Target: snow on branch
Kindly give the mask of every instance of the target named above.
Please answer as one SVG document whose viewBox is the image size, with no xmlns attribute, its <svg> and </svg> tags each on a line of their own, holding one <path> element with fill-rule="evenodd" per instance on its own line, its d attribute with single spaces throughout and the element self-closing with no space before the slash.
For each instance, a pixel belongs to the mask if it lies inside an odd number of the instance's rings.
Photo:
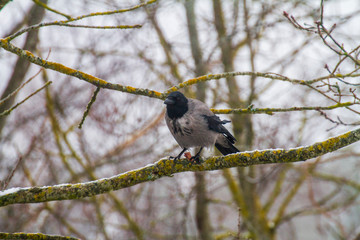
<svg viewBox="0 0 360 240">
<path fill-rule="evenodd" d="M 286 163 L 303 161 L 314 158 L 347 146 L 360 140 L 360 128 L 341 135 L 308 146 L 289 149 L 288 150 L 280 149 L 258 150 L 238 153 L 225 156 L 216 156 L 205 159 L 201 164 L 193 164 L 185 159 L 181 159 L 175 162 L 168 159 L 161 159 L 155 163 L 111 177 L 83 183 L 71 184 L 63 184 L 51 186 L 22 188 L 13 188 L 0 192 L 0 206 L 3 206 L 20 203 L 35 203 L 64 200 L 76 199 L 80 199 L 105 193 L 112 191 L 130 187 L 145 182 L 153 181 L 165 176 L 171 176 L 176 173 L 191 171 L 209 171 L 235 167 L 242 167 L 261 164 L 282 163 Z"/>
</svg>

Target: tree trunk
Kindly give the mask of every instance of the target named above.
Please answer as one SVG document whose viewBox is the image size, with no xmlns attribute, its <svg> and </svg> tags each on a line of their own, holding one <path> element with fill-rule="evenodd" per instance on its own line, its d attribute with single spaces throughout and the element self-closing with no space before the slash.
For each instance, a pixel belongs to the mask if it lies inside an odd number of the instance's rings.
<svg viewBox="0 0 360 240">
<path fill-rule="evenodd" d="M 7 96 L 16 90 L 22 83 L 29 68 L 30 64 L 28 60 L 19 57 L 15 65 L 11 78 L 10 78 L 6 87 L 2 95 L 1 96 L 1 100 Z M 26 17 L 29 26 L 39 23 L 45 15 L 45 9 L 41 7 L 36 4 L 34 4 L 29 13 Z M 27 34 L 25 42 L 23 49 L 29 50 L 31 52 L 35 52 L 39 39 L 38 35 L 39 29 L 31 30 Z M 11 97 L 0 106 L 0 113 L 10 108 L 13 104 L 15 102 L 16 94 Z M 0 120 L 0 135 L 6 123 L 7 116 L 3 116 Z M 44 1 L 45 3 L 48 1 Z"/>
</svg>

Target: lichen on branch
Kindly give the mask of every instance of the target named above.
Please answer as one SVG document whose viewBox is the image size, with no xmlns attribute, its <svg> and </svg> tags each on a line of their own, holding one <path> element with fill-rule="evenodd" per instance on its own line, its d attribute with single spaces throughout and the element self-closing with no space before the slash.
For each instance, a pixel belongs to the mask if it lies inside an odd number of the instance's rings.
<svg viewBox="0 0 360 240">
<path fill-rule="evenodd" d="M 155 163 L 111 177 L 83 183 L 71 184 L 65 184 L 50 186 L 10 189 L 0 192 L 0 206 L 3 206 L 20 203 L 36 203 L 52 201 L 76 199 L 80 199 L 105 193 L 112 191 L 130 187 L 141 183 L 155 180 L 165 176 L 171 176 L 174 174 L 189 171 L 209 171 L 235 167 L 242 167 L 261 164 L 282 163 L 299 162 L 318 157 L 327 153 L 332 152 L 356 142 L 360 140 L 360 128 L 341 135 L 304 147 L 293 148 L 286 150 L 282 149 L 268 150 L 258 150 L 246 152 L 242 152 L 225 156 L 216 156 L 205 159 L 201 164 L 191 164 L 187 159 L 181 159 L 175 162 L 168 159 L 161 159 Z"/>
<path fill-rule="evenodd" d="M 110 83 L 100 78 L 98 78 L 84 72 L 77 70 L 71 68 L 59 63 L 48 61 L 35 55 L 29 51 L 23 50 L 10 43 L 6 40 L 0 38 L 0 47 L 19 56 L 19 57 L 27 59 L 30 62 L 40 66 L 46 69 L 50 69 L 68 75 L 73 76 L 77 78 L 85 81 L 96 86 L 103 88 L 116 90 L 129 93 L 138 95 L 142 95 L 156 98 L 163 99 L 166 97 L 162 93 L 152 90 L 132 87 L 119 84 Z"/>
<path fill-rule="evenodd" d="M 55 235 L 51 235 L 39 233 L 25 233 L 21 232 L 17 233 L 10 233 L 0 232 L 0 239 L 9 239 L 13 240 L 17 239 L 26 240 L 24 239 L 39 240 L 79 240 L 78 238 L 63 236 Z"/>
</svg>

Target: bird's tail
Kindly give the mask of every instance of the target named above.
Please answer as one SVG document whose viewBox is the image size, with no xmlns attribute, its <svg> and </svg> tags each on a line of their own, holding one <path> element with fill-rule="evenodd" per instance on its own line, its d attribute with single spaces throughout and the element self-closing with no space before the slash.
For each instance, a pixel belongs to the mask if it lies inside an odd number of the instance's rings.
<svg viewBox="0 0 360 240">
<path fill-rule="evenodd" d="M 234 145 L 229 142 L 228 141 L 228 145 L 227 143 L 225 147 L 225 145 L 221 145 L 220 143 L 215 143 L 215 147 L 224 155 L 226 155 L 234 153 L 240 152 Z"/>
</svg>

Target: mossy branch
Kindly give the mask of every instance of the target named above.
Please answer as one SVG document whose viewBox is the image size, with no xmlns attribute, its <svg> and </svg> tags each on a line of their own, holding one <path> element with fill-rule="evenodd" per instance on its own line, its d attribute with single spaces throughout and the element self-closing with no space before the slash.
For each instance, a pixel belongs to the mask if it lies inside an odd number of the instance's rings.
<svg viewBox="0 0 360 240">
<path fill-rule="evenodd" d="M 0 232 L 0 239 L 9 239 L 13 240 L 18 239 L 25 240 L 23 239 L 40 240 L 79 240 L 78 238 L 63 236 L 55 235 L 51 235 L 39 233 L 21 233 L 23 232 L 17 233 L 10 233 Z"/>
<path fill-rule="evenodd" d="M 142 27 L 143 26 L 138 24 L 134 25 L 126 25 L 108 26 L 93 26 L 89 25 L 71 24 L 60 23 L 55 25 L 58 26 L 68 27 L 75 28 L 80 28 L 97 29 L 132 29 L 137 29 Z"/>
<path fill-rule="evenodd" d="M 265 78 L 273 80 L 277 80 L 289 82 L 295 84 L 306 85 L 310 85 L 324 80 L 337 78 L 358 77 L 360 76 L 360 74 L 356 74 L 352 72 L 351 74 L 338 74 L 334 75 L 332 74 L 325 76 L 309 80 L 303 80 L 290 78 L 279 74 L 267 72 L 268 73 L 256 72 L 226 72 L 228 73 L 212 74 L 201 76 L 188 80 L 170 88 L 164 94 L 168 94 L 171 92 L 179 90 L 179 89 L 203 82 L 212 80 L 216 80 L 224 78 L 239 76 L 252 76 Z"/>
<path fill-rule="evenodd" d="M 0 47 L 19 56 L 20 57 L 26 59 L 30 62 L 40 66 L 46 69 L 50 69 L 67 75 L 73 76 L 101 88 L 111 89 L 138 95 L 142 95 L 155 98 L 164 99 L 166 96 L 159 92 L 147 89 L 137 88 L 132 87 L 119 84 L 110 83 L 100 78 L 95 77 L 91 75 L 68 67 L 62 64 L 54 62 L 48 61 L 44 59 L 34 55 L 30 52 L 26 50 L 23 50 L 10 43 L 6 40 L 0 38 Z"/>
<path fill-rule="evenodd" d="M 168 159 L 162 159 L 152 164 L 111 177 L 83 183 L 73 184 L 64 184 L 52 186 L 23 188 L 19 188 L 11 189 L 0 192 L 0 206 L 3 206 L 20 203 L 36 203 L 61 200 L 80 199 L 121 189 L 133 186 L 141 183 L 155 180 L 165 176 L 171 176 L 176 173 L 191 171 L 208 171 L 236 167 L 242 167 L 261 164 L 282 163 L 286 163 L 303 161 L 317 157 L 327 153 L 332 152 L 356 142 L 360 140 L 360 128 L 309 146 L 294 148 L 287 150 L 282 149 L 270 150 L 258 150 L 233 154 L 225 156 L 216 156 L 205 159 L 202 164 L 191 164 L 187 159 L 182 159 L 176 162 Z"/>
<path fill-rule="evenodd" d="M 308 111 L 311 110 L 315 111 L 324 110 L 332 110 L 338 108 L 348 107 L 350 106 L 359 104 L 359 102 L 346 102 L 342 103 L 338 103 L 334 105 L 328 106 L 314 106 L 302 107 L 280 108 L 253 108 L 253 106 L 249 106 L 248 108 L 242 109 L 241 108 L 235 109 L 209 109 L 216 114 L 234 114 L 232 113 L 241 114 L 267 114 L 272 115 L 273 113 L 280 112 L 304 111 Z"/>
<path fill-rule="evenodd" d="M 153 90 L 134 87 L 111 83 L 99 78 L 78 70 L 71 68 L 59 63 L 48 61 L 35 55 L 29 51 L 17 47 L 5 39 L 0 39 L 0 47 L 19 56 L 20 57 L 26 59 L 30 62 L 40 66 L 46 69 L 50 69 L 67 75 L 73 76 L 101 88 L 111 89 L 137 95 L 141 95 L 164 100 L 169 93 L 176 90 L 205 81 L 215 80 L 232 76 L 256 76 L 276 80 L 287 81 L 295 84 L 308 85 L 327 79 L 335 78 L 358 77 L 360 76 L 360 74 L 350 73 L 352 74 L 342 74 L 330 75 L 306 81 L 304 80 L 292 79 L 278 74 L 272 73 L 248 72 L 230 72 L 218 74 L 210 74 L 191 79 L 172 87 L 163 93 Z M 243 109 L 235 109 L 231 112 L 238 113 L 243 112 Z M 268 109 L 262 110 L 258 110 L 263 112 L 270 111 L 277 111 L 275 108 L 274 110 Z M 221 112 L 225 114 L 225 111 Z"/>
</svg>

